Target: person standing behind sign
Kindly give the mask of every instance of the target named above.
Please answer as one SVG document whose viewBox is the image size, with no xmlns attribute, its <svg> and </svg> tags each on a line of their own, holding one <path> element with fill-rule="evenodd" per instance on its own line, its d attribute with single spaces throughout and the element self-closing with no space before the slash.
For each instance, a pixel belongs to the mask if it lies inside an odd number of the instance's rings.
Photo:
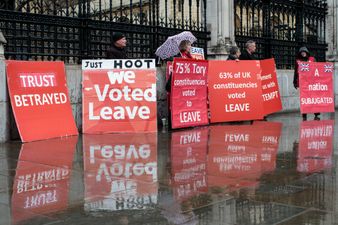
<svg viewBox="0 0 338 225">
<path fill-rule="evenodd" d="M 184 40 L 180 42 L 179 47 L 180 53 L 175 56 L 176 58 L 193 59 L 190 52 L 191 48 L 191 42 L 187 40 Z M 169 78 L 166 84 L 166 88 L 167 92 L 169 92 L 171 91 L 171 87 L 172 73 L 171 75 L 170 73 Z"/>
<path fill-rule="evenodd" d="M 256 50 L 256 42 L 252 40 L 248 40 L 250 41 L 247 41 L 245 45 L 245 49 L 241 54 L 239 58 L 241 60 L 257 60 L 257 59 L 254 55 L 254 54 Z"/>
<path fill-rule="evenodd" d="M 193 58 L 190 52 L 191 48 L 191 42 L 187 40 L 184 40 L 180 42 L 179 47 L 180 52 L 174 57 L 188 59 L 193 59 Z M 165 87 L 167 92 L 168 92 L 168 108 L 169 106 L 170 108 L 170 97 L 171 87 L 172 77 L 172 73 L 170 73 Z M 168 126 L 170 130 L 171 128 L 171 109 L 169 108 L 168 110 Z"/>
<path fill-rule="evenodd" d="M 127 42 L 126 38 L 124 34 L 119 32 L 115 32 L 112 37 L 112 43 L 106 53 L 106 58 L 109 59 L 127 59 L 128 57 L 126 52 L 126 48 Z"/>
<path fill-rule="evenodd" d="M 227 60 L 234 60 L 238 61 L 241 54 L 240 49 L 236 46 L 232 46 L 229 51 L 230 54 L 229 55 Z"/>
<path fill-rule="evenodd" d="M 293 82 L 295 89 L 298 89 L 299 87 L 299 76 L 298 69 L 299 65 L 297 65 L 301 62 L 314 62 L 316 61 L 314 57 L 310 55 L 310 53 L 308 49 L 304 46 L 300 48 L 298 53 L 296 57 L 295 69 L 294 73 L 294 77 Z M 314 113 L 315 117 L 314 116 L 314 120 L 320 120 L 319 115 L 321 114 L 319 113 Z M 303 121 L 307 120 L 307 114 L 302 114 L 303 120 Z"/>
</svg>

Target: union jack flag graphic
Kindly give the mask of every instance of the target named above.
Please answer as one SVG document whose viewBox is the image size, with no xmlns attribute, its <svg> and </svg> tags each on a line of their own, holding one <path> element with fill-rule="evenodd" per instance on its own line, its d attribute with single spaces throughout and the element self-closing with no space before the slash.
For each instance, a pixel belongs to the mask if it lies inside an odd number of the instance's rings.
<svg viewBox="0 0 338 225">
<path fill-rule="evenodd" d="M 333 64 L 325 64 L 324 67 L 324 72 L 330 73 L 328 72 L 333 72 Z"/>
<path fill-rule="evenodd" d="M 300 63 L 300 70 L 303 71 L 309 71 L 309 63 Z"/>
</svg>

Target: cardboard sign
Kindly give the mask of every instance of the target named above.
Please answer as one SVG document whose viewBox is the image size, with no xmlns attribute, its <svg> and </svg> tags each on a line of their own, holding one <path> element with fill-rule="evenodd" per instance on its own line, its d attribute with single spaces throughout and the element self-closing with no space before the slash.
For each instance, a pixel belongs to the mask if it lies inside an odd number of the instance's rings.
<svg viewBox="0 0 338 225">
<path fill-rule="evenodd" d="M 157 126 L 156 77 L 155 61 L 152 59 L 139 59 L 135 60 L 85 60 L 82 62 L 83 76 L 83 133 L 89 133 L 136 132 L 157 132 Z"/>
<path fill-rule="evenodd" d="M 157 163 L 157 133 L 141 133 L 139 134 L 116 134 L 94 135 L 85 135 L 83 140 L 85 189 L 85 211 L 107 210 L 112 211 L 138 209 L 146 209 L 157 203 L 158 186 Z"/>
<path fill-rule="evenodd" d="M 70 137 L 61 139 L 52 139 L 38 142 L 26 143 L 22 145 L 16 171 L 14 182 L 12 200 L 12 210 L 13 224 L 27 220 L 38 215 L 48 214 L 53 213 L 67 209 L 69 200 L 68 197 L 72 167 L 73 163 L 74 155 L 76 149 L 77 137 Z"/>
<path fill-rule="evenodd" d="M 332 63 L 304 62 L 298 62 L 299 67 L 298 68 L 300 84 L 300 105 L 301 113 L 307 113 L 330 112 L 334 112 L 334 100 L 333 77 L 334 66 Z"/>
<path fill-rule="evenodd" d="M 43 62 L 21 61 L 14 61 L 10 60 L 6 61 L 7 67 L 7 80 L 10 98 L 13 111 L 22 142 L 27 142 L 64 136 L 75 135 L 79 134 L 73 117 L 67 89 L 64 64 L 63 62 Z"/>
<path fill-rule="evenodd" d="M 195 126 L 208 124 L 207 105 L 207 84 L 208 62 L 200 60 L 199 61 L 174 58 L 174 70 L 172 75 L 171 98 L 172 124 L 172 128 L 178 128 Z"/>
<path fill-rule="evenodd" d="M 208 190 L 206 173 L 207 169 L 206 166 L 209 128 L 198 128 L 196 129 L 172 133 L 171 144 L 171 185 L 173 188 L 175 199 L 181 202 L 201 193 L 206 193 Z"/>
<path fill-rule="evenodd" d="M 203 60 L 205 59 L 204 50 L 203 48 L 195 47 L 191 47 L 190 52 L 191 55 L 194 59 L 199 60 Z"/>
<path fill-rule="evenodd" d="M 262 71 L 261 78 L 262 92 L 264 112 L 265 115 L 273 113 L 282 110 L 282 105 L 281 100 L 278 83 L 275 63 L 274 59 L 265 59 L 267 60 L 262 60 L 261 59 L 260 64 Z"/>
<path fill-rule="evenodd" d="M 325 169 L 332 167 L 333 142 L 334 132 L 334 121 L 330 120 L 324 121 L 305 121 L 301 123 L 300 131 L 298 155 L 297 164 L 297 171 L 302 172 L 311 173 L 315 172 L 319 172 Z"/>
<path fill-rule="evenodd" d="M 209 97 L 209 103 L 212 123 L 216 122 L 237 121 L 262 119 L 264 114 L 261 83 L 260 79 L 261 73 L 260 65 L 259 61 L 209 61 L 208 85 Z"/>
</svg>

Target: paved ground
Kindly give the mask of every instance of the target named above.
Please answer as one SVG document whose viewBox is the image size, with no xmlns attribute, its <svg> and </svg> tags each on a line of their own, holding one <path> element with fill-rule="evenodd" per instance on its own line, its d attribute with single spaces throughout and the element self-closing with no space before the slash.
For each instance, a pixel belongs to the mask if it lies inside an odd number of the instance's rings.
<svg viewBox="0 0 338 225">
<path fill-rule="evenodd" d="M 284 114 L 269 117 L 267 122 L 221 124 L 205 127 L 168 132 L 164 129 L 157 134 L 124 134 L 90 135 L 20 144 L 15 142 L 0 145 L 0 224 L 170 224 L 243 225 L 260 224 L 338 224 L 337 157 L 337 126 L 333 120 L 338 118 L 334 114 L 322 116 L 321 121 L 315 121 L 309 116 L 310 121 L 302 122 L 299 114 Z"/>
</svg>

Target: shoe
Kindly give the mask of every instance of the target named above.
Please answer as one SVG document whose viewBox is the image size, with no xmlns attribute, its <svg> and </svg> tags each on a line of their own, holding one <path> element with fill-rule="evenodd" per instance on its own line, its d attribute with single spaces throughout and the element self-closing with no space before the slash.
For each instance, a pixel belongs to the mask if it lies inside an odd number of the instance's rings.
<svg viewBox="0 0 338 225">
<path fill-rule="evenodd" d="M 316 115 L 314 118 L 314 120 L 315 120 L 319 121 L 320 119 L 320 117 Z"/>
</svg>

